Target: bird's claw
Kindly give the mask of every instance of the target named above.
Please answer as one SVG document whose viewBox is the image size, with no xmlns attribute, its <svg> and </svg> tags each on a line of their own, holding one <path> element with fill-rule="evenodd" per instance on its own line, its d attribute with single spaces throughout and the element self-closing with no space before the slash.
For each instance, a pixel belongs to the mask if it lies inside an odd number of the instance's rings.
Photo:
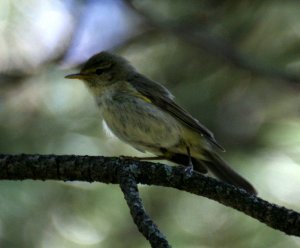
<svg viewBox="0 0 300 248">
<path fill-rule="evenodd" d="M 194 166 L 190 165 L 186 167 L 185 166 L 184 171 L 187 177 L 191 177 L 193 172 L 193 167 Z"/>
</svg>

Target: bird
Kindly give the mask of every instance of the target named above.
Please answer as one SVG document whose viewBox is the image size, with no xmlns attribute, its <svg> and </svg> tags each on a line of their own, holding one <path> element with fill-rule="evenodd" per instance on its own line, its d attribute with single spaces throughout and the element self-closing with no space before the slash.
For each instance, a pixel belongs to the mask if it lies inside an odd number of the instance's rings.
<svg viewBox="0 0 300 248">
<path fill-rule="evenodd" d="M 101 115 L 106 125 L 116 137 L 139 151 L 152 153 L 155 157 L 141 157 L 141 159 L 157 159 L 170 161 L 176 164 L 185 166 L 187 172 L 191 173 L 192 170 L 205 174 L 209 171 L 222 181 L 243 189 L 252 194 L 257 194 L 256 189 L 247 180 L 232 169 L 227 162 L 220 157 L 216 150 L 224 151 L 224 149 L 216 140 L 212 132 L 202 124 L 187 111 L 176 103 L 173 95 L 166 87 L 159 83 L 148 78 L 139 72 L 124 58 L 106 51 L 103 51 L 89 58 L 84 64 L 79 73 L 71 74 L 64 77 L 68 79 L 79 79 L 83 81 L 94 97 Z"/>
</svg>

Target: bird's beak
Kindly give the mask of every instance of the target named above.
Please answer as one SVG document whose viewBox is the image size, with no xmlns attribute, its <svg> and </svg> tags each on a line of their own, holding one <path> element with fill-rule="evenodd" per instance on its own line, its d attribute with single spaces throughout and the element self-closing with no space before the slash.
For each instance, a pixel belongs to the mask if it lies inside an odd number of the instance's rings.
<svg viewBox="0 0 300 248">
<path fill-rule="evenodd" d="M 87 75 L 85 74 L 79 73 L 74 74 L 66 75 L 65 78 L 70 79 L 83 79 L 87 77 Z"/>
</svg>

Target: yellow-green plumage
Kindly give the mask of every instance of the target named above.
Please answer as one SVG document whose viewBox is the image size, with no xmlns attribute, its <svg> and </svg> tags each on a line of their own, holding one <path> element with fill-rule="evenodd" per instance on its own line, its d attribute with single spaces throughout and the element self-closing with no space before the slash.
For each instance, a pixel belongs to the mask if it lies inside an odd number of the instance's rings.
<svg viewBox="0 0 300 248">
<path fill-rule="evenodd" d="M 223 149 L 216 141 L 212 133 L 195 119 L 189 113 L 174 102 L 172 94 L 163 86 L 153 81 L 138 73 L 127 61 L 120 57 L 106 52 L 102 52 L 89 59 L 83 67 L 80 73 L 67 76 L 67 78 L 78 78 L 83 80 L 95 97 L 103 118 L 107 125 L 118 138 L 137 149 L 141 151 L 147 151 L 171 161 L 179 164 L 188 165 L 189 161 L 193 163 L 195 169 L 202 173 L 206 173 L 208 169 L 222 180 L 243 188 L 251 193 L 257 193 L 252 185 L 230 168 L 213 150 L 213 146 Z"/>
</svg>

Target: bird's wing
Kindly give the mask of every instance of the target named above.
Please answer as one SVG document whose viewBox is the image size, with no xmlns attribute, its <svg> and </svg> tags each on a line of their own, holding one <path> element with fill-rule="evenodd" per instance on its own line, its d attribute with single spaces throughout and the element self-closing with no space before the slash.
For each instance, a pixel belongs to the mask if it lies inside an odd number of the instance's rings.
<svg viewBox="0 0 300 248">
<path fill-rule="evenodd" d="M 148 98 L 150 101 L 163 110 L 167 112 L 180 121 L 185 125 L 191 128 L 198 133 L 203 136 L 210 142 L 215 145 L 219 148 L 224 151 L 224 148 L 218 144 L 214 137 L 213 133 L 209 130 L 197 120 L 190 115 L 187 111 L 182 108 L 173 101 L 173 96 L 166 88 L 159 84 L 155 82 L 148 79 L 141 74 L 137 74 L 133 77 L 130 80 L 134 88 L 144 96 Z"/>
</svg>

